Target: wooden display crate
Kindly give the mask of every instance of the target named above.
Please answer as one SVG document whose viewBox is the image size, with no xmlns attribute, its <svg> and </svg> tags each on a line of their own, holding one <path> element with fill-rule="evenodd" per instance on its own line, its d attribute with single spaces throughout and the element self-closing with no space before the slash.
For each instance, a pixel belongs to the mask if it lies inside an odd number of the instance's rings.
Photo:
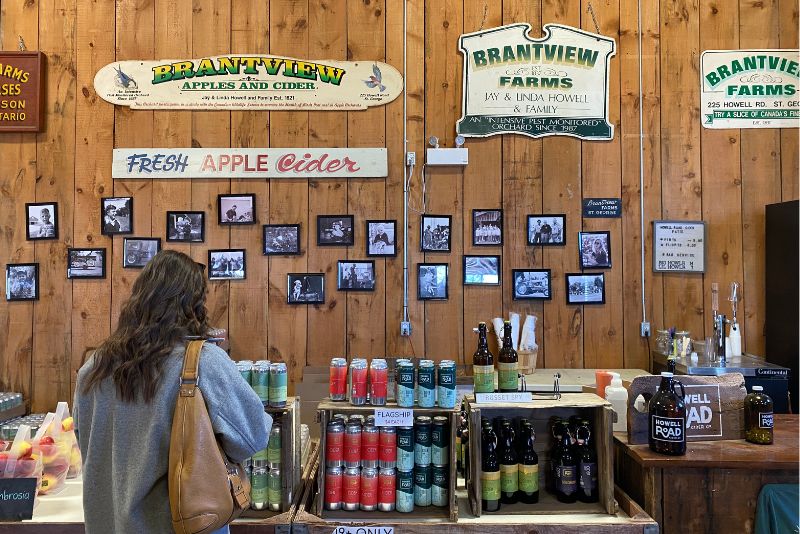
<svg viewBox="0 0 800 534">
<path fill-rule="evenodd" d="M 564 393 L 559 400 L 534 398 L 533 402 L 521 403 L 476 403 L 473 396 L 467 399 L 469 430 L 469 455 L 470 469 L 467 485 L 470 508 L 475 516 L 487 515 L 538 514 L 616 514 L 618 506 L 614 498 L 612 429 L 613 421 L 613 410 L 610 403 L 593 394 L 585 393 Z M 535 504 L 501 504 L 499 512 L 486 512 L 482 511 L 480 470 L 481 462 L 481 417 L 492 419 L 499 416 L 508 418 L 525 417 L 531 421 L 536 435 L 535 450 L 539 458 L 539 502 Z M 547 491 L 545 483 L 550 464 L 551 429 L 550 420 L 555 416 L 566 420 L 571 416 L 582 416 L 592 423 L 592 441 L 597 452 L 599 503 L 581 503 L 566 504 L 559 502 L 553 494 Z"/>
<path fill-rule="evenodd" d="M 450 434 L 448 454 L 450 458 L 449 469 L 448 507 L 416 507 L 411 513 L 373 511 L 369 512 L 364 511 L 324 510 L 325 477 L 326 426 L 333 416 L 340 413 L 348 416 L 358 414 L 365 416 L 372 415 L 376 408 L 386 409 L 399 408 L 395 403 L 389 403 L 385 406 L 353 406 L 345 402 L 336 402 L 325 399 L 318 406 L 318 419 L 320 426 L 320 463 L 316 479 L 317 484 L 313 508 L 313 512 L 317 517 L 325 520 L 347 524 L 355 522 L 379 522 L 383 524 L 390 522 L 402 523 L 417 521 L 457 521 L 456 484 L 457 479 L 455 441 L 458 418 L 458 412 L 454 409 L 413 407 L 414 416 L 448 416 L 450 427 Z"/>
</svg>

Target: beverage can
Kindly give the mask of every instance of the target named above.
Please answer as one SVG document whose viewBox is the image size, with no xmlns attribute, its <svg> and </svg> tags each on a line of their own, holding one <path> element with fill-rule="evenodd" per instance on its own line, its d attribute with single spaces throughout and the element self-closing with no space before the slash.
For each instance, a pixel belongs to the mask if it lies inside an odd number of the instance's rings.
<svg viewBox="0 0 800 534">
<path fill-rule="evenodd" d="M 456 403 L 456 366 L 455 361 L 449 360 L 444 360 L 439 363 L 437 386 L 437 402 L 439 407 L 451 409 L 455 407 Z"/>
<path fill-rule="evenodd" d="M 415 464 L 419 466 L 426 466 L 431 464 L 431 418 L 427 416 L 420 416 L 416 418 L 414 430 L 415 430 L 415 443 L 414 454 Z"/>
<path fill-rule="evenodd" d="M 343 480 L 343 509 L 349 511 L 358 510 L 360 505 L 361 491 L 361 477 L 360 468 L 356 467 L 349 467 L 344 469 Z"/>
<path fill-rule="evenodd" d="M 431 408 L 435 406 L 435 366 L 433 360 L 421 360 L 419 365 L 418 374 L 418 389 L 417 393 L 420 407 Z"/>
<path fill-rule="evenodd" d="M 350 386 L 350 403 L 353 405 L 365 405 L 367 401 L 367 369 L 366 360 L 354 358 L 350 365 L 350 374 L 349 378 Z"/>
<path fill-rule="evenodd" d="M 388 367 L 385 359 L 373 359 L 370 365 L 369 375 L 370 389 L 370 404 L 377 406 L 386 406 L 388 390 Z"/>
<path fill-rule="evenodd" d="M 361 467 L 369 467 L 374 468 L 378 467 L 379 455 L 379 448 L 380 432 L 377 426 L 367 424 L 362 428 L 361 441 Z"/>
<path fill-rule="evenodd" d="M 343 471 L 341 467 L 329 467 L 326 469 L 325 484 L 325 508 L 329 510 L 338 510 L 342 507 L 343 475 Z"/>
<path fill-rule="evenodd" d="M 433 506 L 442 507 L 448 506 L 449 488 L 449 471 L 447 466 L 433 465 L 432 470 L 431 495 L 431 503 Z"/>
<path fill-rule="evenodd" d="M 398 512 L 407 513 L 412 512 L 414 508 L 414 475 L 413 470 L 405 471 L 400 471 L 398 470 L 396 474 L 396 509 Z"/>
<path fill-rule="evenodd" d="M 252 385 L 252 369 L 254 364 L 252 360 L 241 360 L 236 363 L 237 368 L 243 378 L 248 384 Z"/>
<path fill-rule="evenodd" d="M 414 505 L 422 507 L 426 507 L 431 505 L 431 486 L 432 470 L 430 465 L 422 466 L 417 464 L 414 469 Z"/>
<path fill-rule="evenodd" d="M 286 406 L 287 400 L 288 377 L 287 366 L 284 362 L 270 364 L 269 391 L 269 406 L 281 408 Z"/>
<path fill-rule="evenodd" d="M 395 509 L 396 495 L 396 474 L 394 468 L 382 468 L 379 472 L 379 487 L 378 508 L 382 511 L 392 511 Z"/>
<path fill-rule="evenodd" d="M 394 427 L 380 427 L 380 452 L 379 456 L 380 464 L 381 469 L 390 468 L 395 468 L 397 464 L 397 457 L 398 453 L 397 448 L 397 429 Z"/>
<path fill-rule="evenodd" d="M 344 440 L 345 428 L 343 424 L 338 421 L 333 421 L 327 425 L 326 436 L 326 467 L 342 467 L 344 464 Z"/>
<path fill-rule="evenodd" d="M 343 454 L 345 466 L 349 468 L 360 467 L 361 463 L 361 454 L 362 426 L 356 421 L 349 421 L 345 429 L 344 448 Z"/>
<path fill-rule="evenodd" d="M 414 440 L 414 427 L 400 427 L 396 429 L 397 441 L 397 461 L 396 466 L 399 471 L 412 471 L 414 466 L 415 445 Z"/>
<path fill-rule="evenodd" d="M 265 510 L 268 506 L 268 496 L 269 474 L 268 470 L 264 467 L 258 467 L 253 469 L 251 480 L 251 508 L 258 510 Z"/>
<path fill-rule="evenodd" d="M 329 392 L 331 400 L 336 401 L 344 401 L 347 397 L 347 361 L 343 358 L 337 357 L 332 359 L 330 364 L 329 387 Z"/>
<path fill-rule="evenodd" d="M 268 483 L 268 495 L 269 509 L 276 512 L 281 510 L 281 499 L 282 495 L 281 478 L 281 470 L 278 468 L 273 468 L 269 470 Z"/>
<path fill-rule="evenodd" d="M 271 469 L 278 468 L 281 463 L 281 451 L 282 447 L 281 426 L 278 424 L 274 424 L 271 430 L 267 450 L 267 460 Z"/>
<path fill-rule="evenodd" d="M 258 396 L 264 406 L 269 405 L 269 390 L 270 368 L 270 362 L 265 360 L 259 360 L 253 365 L 251 373 L 251 386 Z"/>
<path fill-rule="evenodd" d="M 448 419 L 443 416 L 437 416 L 433 418 L 431 430 L 431 462 L 435 465 L 445 465 L 449 464 L 449 439 L 450 435 L 449 430 Z"/>
<path fill-rule="evenodd" d="M 414 406 L 415 375 L 413 364 L 407 360 L 399 360 L 397 363 L 397 393 L 396 395 L 398 407 L 403 407 L 410 408 Z"/>
<path fill-rule="evenodd" d="M 361 483 L 360 509 L 366 511 L 373 511 L 377 509 L 378 501 L 378 471 L 374 468 L 363 468 L 361 471 Z"/>
</svg>

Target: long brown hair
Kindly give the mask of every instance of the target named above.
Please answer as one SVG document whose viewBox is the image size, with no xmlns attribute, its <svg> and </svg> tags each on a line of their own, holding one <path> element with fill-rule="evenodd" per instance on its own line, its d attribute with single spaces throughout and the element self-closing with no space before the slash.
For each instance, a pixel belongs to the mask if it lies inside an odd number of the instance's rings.
<svg viewBox="0 0 800 534">
<path fill-rule="evenodd" d="M 131 297 L 123 306 L 116 331 L 98 348 L 84 388 L 86 394 L 106 378 L 112 375 L 119 399 L 133 403 L 140 396 L 146 402 L 150 402 L 156 393 L 164 361 L 176 345 L 183 342 L 186 336 L 206 336 L 209 328 L 205 303 L 206 295 L 206 283 L 202 267 L 185 254 L 170 250 L 162 250 L 149 262 L 134 283 Z"/>
</svg>

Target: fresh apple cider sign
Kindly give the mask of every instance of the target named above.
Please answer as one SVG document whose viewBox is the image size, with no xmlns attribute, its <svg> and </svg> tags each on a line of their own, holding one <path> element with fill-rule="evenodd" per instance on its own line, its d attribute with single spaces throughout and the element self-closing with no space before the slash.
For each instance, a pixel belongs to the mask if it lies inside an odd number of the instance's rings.
<svg viewBox="0 0 800 534">
<path fill-rule="evenodd" d="M 0 56 L 0 132 L 37 132 L 41 130 L 42 118 L 43 75 L 42 68 L 44 54 L 40 52 L 25 52 L 1 51 Z"/>
</svg>

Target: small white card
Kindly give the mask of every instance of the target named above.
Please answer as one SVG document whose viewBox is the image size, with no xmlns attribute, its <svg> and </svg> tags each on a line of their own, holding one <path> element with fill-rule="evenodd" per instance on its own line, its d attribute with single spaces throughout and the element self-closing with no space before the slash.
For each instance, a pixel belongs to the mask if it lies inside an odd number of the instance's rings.
<svg viewBox="0 0 800 534">
<path fill-rule="evenodd" d="M 532 402 L 532 392 L 511 392 L 509 393 L 476 393 L 476 403 L 480 404 L 484 403 L 503 402 Z"/>
<path fill-rule="evenodd" d="M 394 534 L 394 527 L 368 526 L 353 527 L 345 526 L 340 527 L 336 527 L 332 534 Z"/>
<path fill-rule="evenodd" d="M 382 409 L 376 408 L 374 413 L 375 419 L 375 425 L 379 427 L 392 426 L 413 426 L 413 410 L 404 408 Z"/>
</svg>

